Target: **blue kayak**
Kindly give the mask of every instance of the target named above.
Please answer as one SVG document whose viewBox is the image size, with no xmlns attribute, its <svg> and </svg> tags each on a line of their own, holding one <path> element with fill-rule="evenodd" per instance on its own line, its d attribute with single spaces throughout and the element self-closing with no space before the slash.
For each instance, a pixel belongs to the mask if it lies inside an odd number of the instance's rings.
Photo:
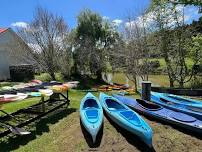
<svg viewBox="0 0 202 152">
<path fill-rule="evenodd" d="M 181 102 L 177 102 L 175 101 L 174 103 L 173 99 L 170 98 L 165 96 L 163 93 L 151 92 L 151 101 L 158 104 L 170 109 L 180 112 L 188 114 L 197 118 L 200 120 L 202 120 L 202 108 L 198 106 L 199 107 L 192 105 L 194 104 L 187 105 L 189 104 L 183 104 L 183 102 L 179 103 Z"/>
<path fill-rule="evenodd" d="M 145 143 L 150 147 L 152 147 L 152 130 L 150 126 L 135 112 L 119 101 L 115 98 L 111 96 L 109 96 L 103 93 L 100 93 L 100 97 L 99 98 L 102 106 L 106 113 L 112 121 L 113 121 L 118 125 L 123 128 L 136 135 Z"/>
<path fill-rule="evenodd" d="M 189 130 L 197 132 L 201 134 L 202 132 L 202 121 L 197 119 L 197 118 L 190 116 L 184 113 L 178 112 L 164 107 L 154 103 L 139 99 L 135 99 L 128 97 L 127 97 L 114 94 L 112 95 L 124 104 L 130 107 L 136 111 L 137 112 L 153 118 L 167 122 L 171 124 L 173 124 Z"/>
<path fill-rule="evenodd" d="M 95 143 L 96 139 L 96 137 L 103 123 L 103 110 L 101 105 L 97 98 L 92 94 L 91 93 L 87 93 L 85 97 L 81 100 L 80 107 L 80 115 L 81 121 L 86 130 L 87 130 L 92 137 L 93 143 Z"/>
<path fill-rule="evenodd" d="M 164 93 L 152 92 L 154 94 L 158 95 L 167 99 L 175 103 L 176 103 L 189 106 L 197 108 L 201 108 L 202 111 L 202 101 L 195 100 L 183 97 L 177 95 Z"/>
</svg>

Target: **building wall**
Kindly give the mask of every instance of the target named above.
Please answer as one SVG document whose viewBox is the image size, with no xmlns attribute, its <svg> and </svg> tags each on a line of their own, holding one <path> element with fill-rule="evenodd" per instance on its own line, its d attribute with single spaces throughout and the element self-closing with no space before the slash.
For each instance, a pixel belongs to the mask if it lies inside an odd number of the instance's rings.
<svg viewBox="0 0 202 152">
<path fill-rule="evenodd" d="M 10 77 L 9 66 L 12 65 L 29 64 L 29 61 L 26 61 L 26 56 L 28 51 L 25 49 L 28 49 L 26 45 L 21 39 L 21 38 L 16 35 L 11 29 L 8 29 L 6 32 L 0 33 L 0 80 L 3 80 L 10 79 Z"/>
<path fill-rule="evenodd" d="M 1 51 L 0 49 L 0 80 L 5 80 L 10 78 L 9 66 L 9 62 L 7 56 L 8 56 L 6 52 L 5 51 Z"/>
</svg>

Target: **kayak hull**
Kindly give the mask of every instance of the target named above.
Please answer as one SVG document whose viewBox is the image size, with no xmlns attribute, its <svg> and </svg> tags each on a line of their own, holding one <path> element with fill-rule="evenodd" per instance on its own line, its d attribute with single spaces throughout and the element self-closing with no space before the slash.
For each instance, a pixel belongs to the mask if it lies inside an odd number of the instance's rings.
<svg viewBox="0 0 202 152">
<path fill-rule="evenodd" d="M 97 98 L 90 93 L 87 93 L 85 97 L 81 100 L 80 107 L 80 116 L 81 122 L 84 127 L 89 134 L 91 135 L 93 143 L 97 142 L 96 141 L 96 138 L 98 133 L 102 126 L 103 122 L 103 111 L 101 106 Z"/>
<path fill-rule="evenodd" d="M 106 113 L 112 121 L 113 121 L 118 125 L 128 131 L 137 136 L 145 143 L 151 148 L 152 146 L 152 130 L 148 124 L 135 112 L 126 106 L 121 103 L 116 99 L 103 93 L 101 93 L 99 98 L 102 106 Z M 118 104 L 117 106 L 115 105 Z"/>
<path fill-rule="evenodd" d="M 167 122 L 186 129 L 197 132 L 201 134 L 202 132 L 202 121 L 196 118 L 183 113 L 172 110 L 159 105 L 154 104 L 146 101 L 142 100 L 135 99 L 114 94 L 113 96 L 123 103 L 124 104 L 130 107 L 136 111 L 137 112 L 150 117 L 166 122 Z"/>
</svg>

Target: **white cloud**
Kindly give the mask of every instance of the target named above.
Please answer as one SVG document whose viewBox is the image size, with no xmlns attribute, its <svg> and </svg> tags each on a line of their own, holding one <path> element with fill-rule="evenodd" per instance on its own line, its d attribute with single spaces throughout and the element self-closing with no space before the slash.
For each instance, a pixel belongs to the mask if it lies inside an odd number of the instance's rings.
<svg viewBox="0 0 202 152">
<path fill-rule="evenodd" d="M 142 15 L 137 17 L 136 19 L 126 22 L 125 23 L 125 27 L 128 28 L 132 28 L 136 26 L 142 28 L 142 27 L 146 27 L 151 26 L 151 25 L 154 21 L 154 14 L 155 13 L 151 12 L 147 14 L 146 13 L 143 17 Z"/>
<path fill-rule="evenodd" d="M 14 22 L 16 23 L 12 23 L 11 26 L 19 28 L 27 28 L 28 27 L 28 23 L 24 22 Z"/>
<path fill-rule="evenodd" d="M 118 26 L 119 26 L 123 21 L 119 19 L 116 19 L 112 21 L 113 25 Z"/>
</svg>

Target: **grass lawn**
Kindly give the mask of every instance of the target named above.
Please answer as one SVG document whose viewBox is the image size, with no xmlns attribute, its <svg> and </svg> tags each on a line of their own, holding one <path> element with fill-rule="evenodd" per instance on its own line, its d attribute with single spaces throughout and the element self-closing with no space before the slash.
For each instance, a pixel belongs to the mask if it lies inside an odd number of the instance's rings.
<svg viewBox="0 0 202 152">
<path fill-rule="evenodd" d="M 27 136 L 10 136 L 10 138 L 6 138 L 0 139 L 0 152 L 10 151 L 23 152 L 42 152 L 46 151 L 50 152 L 61 151 L 126 151 L 132 152 L 141 151 L 150 151 L 147 147 L 133 135 L 125 131 L 110 121 L 105 116 L 104 123 L 103 133 L 101 132 L 99 136 L 100 142 L 96 143 L 95 147 L 92 147 L 90 136 L 86 132 L 80 125 L 78 108 L 79 110 L 80 101 L 86 93 L 81 91 L 76 90 L 72 90 L 68 93 L 71 101 L 70 106 L 67 110 L 66 108 L 62 109 L 56 113 L 50 115 L 37 122 L 30 125 L 28 129 L 32 131 L 32 134 Z M 178 128 L 174 128 L 170 125 L 165 124 L 157 122 L 153 120 L 143 117 L 150 125 L 152 127 L 154 135 L 153 136 L 153 141 L 154 149 L 161 152 L 176 151 L 193 151 L 197 152 L 202 151 L 202 143 L 200 139 L 195 135 L 189 132 L 184 131 Z M 11 103 L 13 104 L 8 104 L 3 108 L 10 112 L 17 108 L 24 107 L 34 103 L 38 102 L 38 99 L 34 100 L 28 99 L 21 102 Z M 98 96 L 99 92 L 94 94 Z M 138 95 L 134 96 L 138 98 Z"/>
<path fill-rule="evenodd" d="M 2 110 L 4 110 L 9 113 L 14 112 L 24 107 L 27 107 L 37 103 L 40 101 L 40 98 L 30 98 L 23 100 L 24 101 L 10 103 L 8 104 L 3 105 Z M 2 114 L 1 112 L 0 115 Z"/>
<path fill-rule="evenodd" d="M 155 84 L 158 85 L 162 86 L 163 87 L 168 87 L 169 85 L 169 79 L 167 75 L 149 75 L 149 81 L 150 81 Z M 118 83 L 120 83 L 125 84 L 126 82 L 126 78 L 124 74 L 122 73 L 116 73 L 113 77 L 113 82 Z M 135 84 L 131 81 L 129 81 L 129 85 L 132 86 Z"/>
<path fill-rule="evenodd" d="M 164 59 L 165 58 L 154 58 L 149 60 L 153 61 L 158 60 L 160 64 L 160 65 L 159 69 L 165 69 L 166 67 L 166 63 Z M 193 66 L 193 61 L 189 58 L 186 59 L 186 63 L 189 69 L 190 67 L 191 69 L 192 64 Z"/>
</svg>

